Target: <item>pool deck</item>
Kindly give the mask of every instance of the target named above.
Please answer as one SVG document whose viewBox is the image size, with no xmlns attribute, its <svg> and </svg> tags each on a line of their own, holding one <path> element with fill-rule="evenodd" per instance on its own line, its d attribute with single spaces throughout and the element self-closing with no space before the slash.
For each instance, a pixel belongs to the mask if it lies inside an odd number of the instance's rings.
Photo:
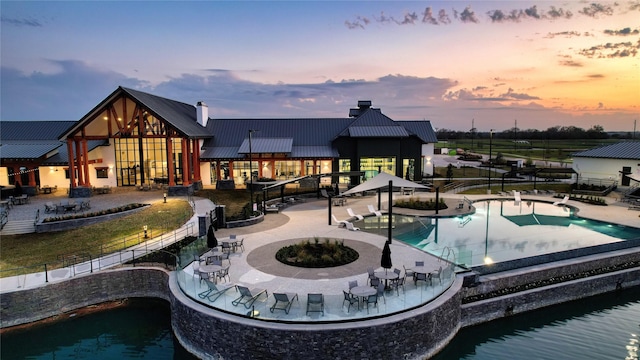
<svg viewBox="0 0 640 360">
<path fill-rule="evenodd" d="M 244 239 L 245 251 L 231 254 L 231 282 L 268 289 L 270 293 L 277 291 L 296 292 L 302 294 L 309 292 L 322 292 L 328 294 L 340 294 L 350 279 L 366 282 L 366 268 L 370 266 L 380 271 L 380 256 L 386 237 L 359 231 L 350 231 L 335 225 L 328 225 L 327 200 L 311 198 L 287 207 L 277 214 L 269 213 L 261 223 L 241 228 L 219 229 L 216 233 L 217 239 L 222 240 L 232 234 Z M 358 261 L 342 267 L 317 271 L 297 268 L 280 264 L 268 249 L 285 244 L 316 237 L 347 240 L 361 243 L 361 255 Z M 631 210 L 613 194 L 605 199 L 610 206 L 595 206 L 573 201 L 567 203 L 580 209 L 578 216 L 612 222 L 629 226 L 640 227 L 640 212 Z M 135 191 L 119 189 L 112 194 L 99 195 L 91 197 L 91 211 L 103 209 L 134 202 L 150 203 L 162 201 L 162 191 Z M 437 258 L 394 240 L 391 246 L 393 267 L 403 270 L 403 265 L 409 269 L 417 259 L 437 263 Z M 56 193 L 33 197 L 29 204 L 14 206 L 9 215 L 9 220 L 33 218 L 37 208 L 43 211 L 45 202 L 67 200 L 65 193 Z M 352 208 L 356 214 L 369 215 L 367 205 L 377 205 L 377 196 L 350 197 L 346 206 L 332 208 L 332 212 L 340 221 L 349 218 L 345 208 Z M 473 201 L 490 198 L 501 199 L 510 199 L 499 195 L 464 195 L 443 193 L 439 195 L 449 204 L 449 209 L 439 211 L 439 216 L 453 216 L 466 213 L 468 209 L 456 210 L 457 204 L 464 196 Z M 1 278 L 0 283 L 0 293 L 23 288 L 26 282 L 10 278 Z M 196 208 L 195 218 L 212 210 L 215 205 L 208 200 L 195 197 L 194 201 Z M 558 200 L 549 195 L 523 195 L 522 200 L 539 200 L 551 202 Z M 415 193 L 414 197 L 435 198 L 435 193 Z M 388 195 L 383 192 L 381 203 L 383 211 L 387 208 Z M 394 193 L 394 199 L 411 197 Z M 425 211 L 420 215 L 434 215 L 434 211 Z M 345 286 L 336 286 L 336 281 L 340 283 Z M 402 212 L 394 208 L 394 213 Z"/>
</svg>

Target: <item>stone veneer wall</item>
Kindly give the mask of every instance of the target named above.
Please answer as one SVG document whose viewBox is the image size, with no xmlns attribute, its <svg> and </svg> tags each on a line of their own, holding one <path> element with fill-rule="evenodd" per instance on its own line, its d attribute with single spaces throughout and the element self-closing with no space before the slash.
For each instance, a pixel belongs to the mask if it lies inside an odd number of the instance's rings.
<svg viewBox="0 0 640 360">
<path fill-rule="evenodd" d="M 137 267 L 103 271 L 79 276 L 63 281 L 51 283 L 36 288 L 2 293 L 0 297 L 0 328 L 24 324 L 44 319 L 88 306 L 121 299 L 136 297 L 154 297 L 169 301 L 168 284 L 169 273 L 163 269 Z"/>
<path fill-rule="evenodd" d="M 172 327 L 175 335 L 184 348 L 201 358 L 253 359 L 258 358 L 297 359 L 367 358 L 392 359 L 416 359 L 432 356 L 450 342 L 459 329 L 462 279 L 458 278 L 444 294 L 430 303 L 410 311 L 391 316 L 352 322 L 299 324 L 257 320 L 224 313 L 195 302 L 182 293 L 173 273 L 169 281 L 171 292 Z"/>
</svg>

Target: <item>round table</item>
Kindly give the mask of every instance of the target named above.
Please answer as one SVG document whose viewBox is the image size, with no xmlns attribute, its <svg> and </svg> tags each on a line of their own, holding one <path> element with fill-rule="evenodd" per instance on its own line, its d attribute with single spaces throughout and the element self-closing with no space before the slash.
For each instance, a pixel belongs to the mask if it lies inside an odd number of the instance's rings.
<svg viewBox="0 0 640 360">
<path fill-rule="evenodd" d="M 206 273 L 210 276 L 212 275 L 210 274 L 214 274 L 214 280 L 215 278 L 215 273 L 216 273 L 224 268 L 223 267 L 219 265 L 213 265 L 209 264 L 211 265 L 200 265 L 198 270 L 201 272 Z"/>
<path fill-rule="evenodd" d="M 392 280 L 400 278 L 398 274 L 392 271 L 386 271 L 384 272 L 375 272 L 374 274 L 377 278 L 386 280 L 385 281 L 385 289 L 389 289 L 388 286 L 388 280 Z"/>
<path fill-rule="evenodd" d="M 371 295 L 375 295 L 377 291 L 377 290 L 369 286 L 357 286 L 350 289 L 350 293 L 353 295 L 363 298 L 363 299 Z"/>
</svg>

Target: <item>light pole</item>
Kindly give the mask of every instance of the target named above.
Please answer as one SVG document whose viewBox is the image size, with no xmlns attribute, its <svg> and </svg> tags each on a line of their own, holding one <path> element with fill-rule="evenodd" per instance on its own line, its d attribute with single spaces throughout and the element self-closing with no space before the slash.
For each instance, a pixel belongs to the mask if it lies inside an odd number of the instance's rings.
<svg viewBox="0 0 640 360">
<path fill-rule="evenodd" d="M 251 129 L 249 131 L 249 152 L 250 182 L 249 187 L 250 185 L 250 206 L 251 216 L 253 216 L 253 184 L 252 163 L 252 133 L 256 131 Z"/>
<path fill-rule="evenodd" d="M 490 145 L 489 164 L 489 170 L 488 185 L 488 189 L 487 193 L 490 194 L 491 192 L 491 179 L 492 159 L 492 135 L 494 130 L 492 129 L 490 129 Z"/>
</svg>

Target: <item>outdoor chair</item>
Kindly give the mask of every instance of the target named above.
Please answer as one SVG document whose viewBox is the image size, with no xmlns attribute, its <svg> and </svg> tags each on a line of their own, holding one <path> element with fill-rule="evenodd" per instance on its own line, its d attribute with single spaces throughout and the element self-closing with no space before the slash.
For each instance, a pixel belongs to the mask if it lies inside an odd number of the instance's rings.
<svg viewBox="0 0 640 360">
<path fill-rule="evenodd" d="M 353 231 L 357 231 L 361 229 L 357 227 L 356 227 L 351 223 L 350 222 L 346 222 L 345 225 L 348 230 Z"/>
<path fill-rule="evenodd" d="M 329 196 L 326 189 L 320 189 L 320 193 L 322 197 L 327 198 L 329 198 Z"/>
<path fill-rule="evenodd" d="M 337 223 L 339 227 L 346 227 L 346 223 L 348 223 L 348 221 L 344 220 L 338 220 L 335 216 L 334 214 L 331 214 L 333 222 Z"/>
<path fill-rule="evenodd" d="M 409 277 L 414 278 L 415 274 L 413 271 L 414 270 L 407 269 L 403 264 L 403 267 L 405 271 L 405 277 Z"/>
<path fill-rule="evenodd" d="M 384 301 L 386 305 L 385 287 L 383 283 L 381 281 L 377 286 L 377 293 L 378 299 L 381 298 L 384 300 Z"/>
<path fill-rule="evenodd" d="M 353 280 L 355 281 L 349 281 L 348 286 L 349 284 L 349 289 L 353 289 L 351 288 L 358 286 L 358 284 L 357 280 Z"/>
<path fill-rule="evenodd" d="M 355 214 L 351 208 L 347 208 L 347 213 L 352 217 L 354 217 L 358 219 L 359 220 L 363 220 L 364 217 L 362 215 L 356 214 Z"/>
<path fill-rule="evenodd" d="M 377 279 L 377 277 L 375 275 L 373 267 L 369 267 L 367 268 L 368 276 L 368 280 L 371 285 L 371 279 Z"/>
<path fill-rule="evenodd" d="M 403 292 L 405 291 L 404 284 L 406 280 L 406 274 L 405 277 L 401 277 L 393 281 L 392 280 L 391 287 L 396 289 L 397 294 L 399 297 L 399 288 L 401 287 L 403 288 Z"/>
<path fill-rule="evenodd" d="M 231 303 L 235 306 L 243 304 L 248 310 L 260 295 L 264 293 L 268 298 L 268 293 L 266 289 L 250 289 L 244 286 L 236 285 L 237 290 L 242 294 Z"/>
<path fill-rule="evenodd" d="M 428 280 L 431 284 L 431 282 L 427 274 L 421 273 L 416 273 L 414 279 L 414 284 L 417 286 L 418 281 L 423 281 L 426 283 Z"/>
<path fill-rule="evenodd" d="M 378 295 L 377 293 L 373 295 L 369 295 L 366 300 L 365 303 L 367 311 L 367 315 L 369 312 L 369 305 L 372 304 L 373 304 L 374 307 L 377 307 L 378 303 Z M 379 307 L 378 310 L 379 312 Z"/>
<path fill-rule="evenodd" d="M 344 306 L 346 301 L 348 304 L 348 311 L 349 313 L 351 305 L 356 305 L 359 311 L 359 301 L 358 297 L 355 296 L 344 290 L 343 291 L 344 298 L 343 301 L 343 305 L 341 306 Z"/>
<path fill-rule="evenodd" d="M 276 310 L 284 310 L 287 315 L 294 300 L 298 301 L 298 295 L 295 293 L 273 293 L 275 299 L 275 303 L 273 305 L 270 309 L 272 313 Z"/>
<path fill-rule="evenodd" d="M 226 267 L 216 273 L 216 279 L 220 279 L 223 280 L 228 277 L 228 281 L 230 281 L 229 268 L 230 267 Z"/>
<path fill-rule="evenodd" d="M 307 302 L 306 315 L 307 315 L 311 312 L 320 312 L 323 316 L 324 314 L 324 298 L 323 294 L 313 293 L 309 293 L 311 294 L 308 294 Z"/>
<path fill-rule="evenodd" d="M 394 268 L 393 272 L 398 275 L 398 279 L 400 278 L 401 270 L 396 268 Z"/>
<path fill-rule="evenodd" d="M 370 285 L 375 288 L 376 287 L 381 283 L 380 279 L 376 277 L 372 278 L 374 279 L 370 279 Z"/>
<path fill-rule="evenodd" d="M 430 277 L 431 284 L 433 284 L 433 279 L 436 278 L 437 278 L 440 284 L 442 281 L 442 274 L 443 270 L 442 267 L 439 267 L 439 269 L 429 274 L 429 279 Z"/>
<path fill-rule="evenodd" d="M 378 217 L 382 216 L 382 213 L 378 210 L 374 210 L 376 209 L 372 206 L 374 205 L 367 205 L 368 209 L 371 214 L 375 214 Z"/>
<path fill-rule="evenodd" d="M 213 256 L 209 257 L 212 258 L 210 264 L 213 265 L 222 266 L 222 259 L 219 257 Z"/>
<path fill-rule="evenodd" d="M 227 284 L 223 286 L 216 285 L 216 284 L 209 280 L 205 280 L 205 281 L 209 289 L 198 294 L 199 297 L 203 299 L 206 298 L 211 302 L 215 302 L 218 298 L 228 290 L 236 285 Z"/>
<path fill-rule="evenodd" d="M 245 250 L 244 247 L 243 243 L 244 239 L 243 237 L 239 242 L 237 240 L 234 244 L 234 248 L 237 249 L 241 248 L 243 252 Z"/>
<path fill-rule="evenodd" d="M 221 248 L 222 250 L 222 252 L 230 253 L 232 250 L 232 248 L 231 243 L 227 242 L 222 242 Z"/>
</svg>

